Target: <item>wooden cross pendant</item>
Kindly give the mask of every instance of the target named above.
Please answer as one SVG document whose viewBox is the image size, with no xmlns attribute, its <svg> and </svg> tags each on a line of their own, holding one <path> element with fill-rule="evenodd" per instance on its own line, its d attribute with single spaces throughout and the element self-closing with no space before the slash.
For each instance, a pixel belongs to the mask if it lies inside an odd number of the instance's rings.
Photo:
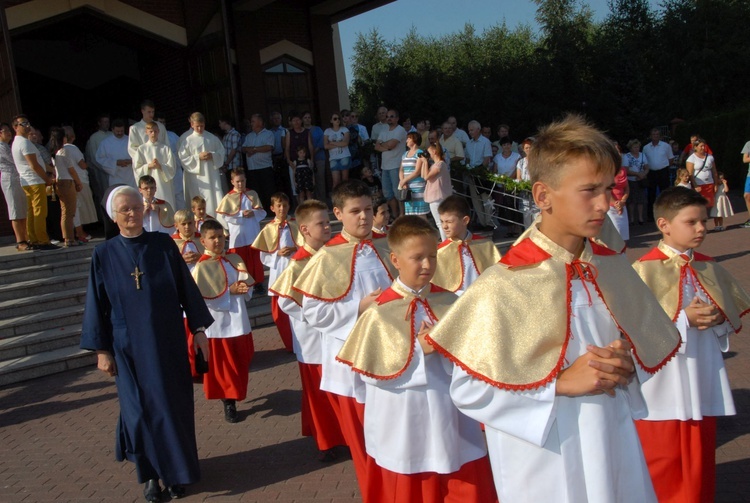
<svg viewBox="0 0 750 503">
<path fill-rule="evenodd" d="M 136 264 L 135 269 L 134 273 L 129 274 L 134 277 L 137 290 L 141 290 L 140 275 L 141 277 L 144 273 L 140 271 L 139 267 Z"/>
</svg>

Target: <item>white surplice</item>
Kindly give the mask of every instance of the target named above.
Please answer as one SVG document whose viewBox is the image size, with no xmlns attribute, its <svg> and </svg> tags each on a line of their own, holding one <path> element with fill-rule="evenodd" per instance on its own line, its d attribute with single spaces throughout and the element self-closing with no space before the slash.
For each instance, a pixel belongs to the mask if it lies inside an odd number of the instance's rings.
<svg viewBox="0 0 750 503">
<path fill-rule="evenodd" d="M 214 135 L 208 132 L 199 135 L 194 131 L 182 140 L 179 147 L 179 159 L 184 169 L 185 196 L 186 202 L 199 195 L 206 201 L 206 212 L 211 215 L 216 215 L 216 219 L 224 224 L 223 217 L 216 214 L 216 209 L 224 194 L 222 188 L 222 174 L 220 170 L 225 158 L 225 150 L 221 141 Z M 200 160 L 199 155 L 204 152 L 212 153 L 212 159 L 206 160 Z"/>
<path fill-rule="evenodd" d="M 633 421 L 646 415 L 646 409 L 639 385 L 650 377 L 636 364 L 637 374 L 627 387 L 618 387 L 614 398 L 605 394 L 576 397 L 555 396 L 555 382 L 534 391 L 514 391 L 502 390 L 470 375 L 457 366 L 454 371 L 451 387 L 451 395 L 456 406 L 467 415 L 485 424 L 486 437 L 494 479 L 500 501 L 519 503 L 555 502 L 560 503 L 619 503 L 623 502 L 656 503 L 656 498 Z M 581 280 L 572 280 L 571 336 L 565 354 L 565 367 L 585 353 L 587 344 L 605 347 L 621 336 L 601 298 L 590 283 L 585 289 Z"/>
<path fill-rule="evenodd" d="M 216 214 L 217 219 L 223 218 L 229 231 L 229 249 L 238 248 L 251 245 L 254 241 L 260 232 L 260 222 L 266 217 L 267 213 L 263 208 L 254 209 L 252 203 L 251 199 L 243 194 L 240 199 L 240 210 L 234 215 Z M 253 211 L 253 215 L 249 217 L 243 217 L 242 214 L 244 210 L 249 210 Z M 269 286 L 273 283 L 269 281 Z M 211 214 L 207 209 L 207 213 Z"/>
<path fill-rule="evenodd" d="M 173 180 L 175 175 L 175 161 L 170 146 L 160 142 L 155 143 L 148 141 L 138 147 L 134 163 L 134 173 L 136 180 L 145 175 L 151 175 L 156 181 L 156 189 L 155 197 L 166 201 L 175 209 L 175 196 L 173 184 Z M 159 161 L 161 168 L 154 169 L 150 169 L 148 164 L 155 159 Z"/>
<path fill-rule="evenodd" d="M 238 295 L 229 294 L 229 286 L 238 281 L 244 281 L 249 279 L 248 274 L 237 270 L 222 259 L 221 264 L 226 274 L 227 287 L 222 295 L 213 299 L 204 299 L 214 321 L 205 331 L 207 338 L 228 338 L 241 336 L 249 334 L 252 330 L 245 303 L 251 299 L 252 288 L 246 294 Z"/>
<path fill-rule="evenodd" d="M 393 472 L 404 474 L 431 472 L 446 474 L 456 472 L 465 464 L 487 455 L 484 438 L 479 423 L 460 412 L 452 402 L 449 392 L 453 364 L 436 352 L 425 356 L 419 343 L 415 339 L 413 357 L 404 373 L 393 379 L 376 379 L 365 376 L 359 376 L 365 384 L 366 402 L 364 424 L 366 452 L 382 467 Z M 422 321 L 435 322 L 426 312 L 422 304 L 418 303 L 413 316 L 413 333 L 417 333 Z M 410 329 L 405 321 L 404 330 Z"/>
<path fill-rule="evenodd" d="M 279 245 L 275 253 L 260 252 L 260 259 L 263 265 L 269 268 L 269 277 L 268 284 L 273 285 L 278 277 L 286 268 L 289 264 L 291 256 L 279 256 L 278 250 L 285 247 L 297 247 L 293 239 L 288 222 L 287 222 L 279 233 Z M 276 294 L 272 293 L 269 288 L 268 296 L 275 296 Z M 279 225 L 272 221 L 269 225 Z"/>
<path fill-rule="evenodd" d="M 335 360 L 358 318 L 359 304 L 361 299 L 380 288 L 384 290 L 391 286 L 392 280 L 373 246 L 362 246 L 357 249 L 353 273 L 354 277 L 349 292 L 340 300 L 329 302 L 307 296 L 303 297 L 302 310 L 303 316 L 312 327 L 323 333 L 321 389 L 346 397 L 354 397 L 364 404 L 364 386 L 361 380 L 357 378 L 351 367 Z M 326 253 L 325 246 L 318 253 Z"/>
<path fill-rule="evenodd" d="M 127 137 L 128 137 L 128 152 L 135 165 L 138 148 L 150 140 L 146 131 L 146 127 L 147 123 L 142 119 L 142 120 L 132 125 L 129 129 Z M 158 143 L 166 143 L 168 140 L 166 127 L 161 122 L 154 121 L 159 128 Z"/>
<path fill-rule="evenodd" d="M 290 323 L 292 330 L 292 336 L 293 350 L 297 358 L 298 362 L 308 364 L 322 364 L 322 345 L 323 337 L 321 332 L 310 326 L 304 318 L 302 312 L 302 307 L 293 300 L 286 297 L 279 297 L 278 302 L 279 308 L 289 316 Z"/>
<path fill-rule="evenodd" d="M 124 184 L 132 187 L 137 188 L 132 165 L 122 166 L 118 166 L 116 161 L 130 159 L 128 151 L 128 136 L 124 134 L 121 138 L 111 135 L 102 140 L 97 150 L 96 157 L 97 162 L 108 176 L 108 183 L 107 187 L 117 184 Z"/>
<path fill-rule="evenodd" d="M 689 326 L 687 316 L 684 310 L 696 296 L 703 302 L 710 303 L 709 297 L 701 287 L 690 269 L 683 279 L 683 305 L 676 322 L 682 341 L 678 354 L 671 360 L 651 379 L 642 385 L 642 392 L 648 407 L 648 415 L 645 420 L 653 421 L 676 420 L 701 420 L 705 416 L 722 416 L 735 415 L 736 411 L 722 353 L 729 350 L 728 336 L 733 332 L 728 322 L 703 330 Z"/>
</svg>

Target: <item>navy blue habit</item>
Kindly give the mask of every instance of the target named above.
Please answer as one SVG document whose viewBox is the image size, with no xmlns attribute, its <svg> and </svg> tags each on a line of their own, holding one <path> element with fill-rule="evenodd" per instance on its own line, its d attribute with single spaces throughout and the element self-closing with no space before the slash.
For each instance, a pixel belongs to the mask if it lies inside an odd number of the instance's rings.
<svg viewBox="0 0 750 503">
<path fill-rule="evenodd" d="M 213 321 L 203 298 L 173 240 L 165 233 L 144 231 L 139 237 L 127 238 L 119 235 L 97 246 L 92 257 L 80 348 L 92 350 L 106 350 L 113 354 L 117 365 L 116 383 L 121 410 L 116 433 L 116 457 L 118 461 L 127 459 L 135 464 L 139 483 L 152 479 L 161 479 L 166 486 L 190 484 L 199 480 L 200 475 L 195 432 L 193 385 L 189 364 L 183 318 L 184 309 L 190 330 L 209 326 Z M 139 279 L 141 290 L 136 288 L 135 266 L 143 273 Z"/>
</svg>

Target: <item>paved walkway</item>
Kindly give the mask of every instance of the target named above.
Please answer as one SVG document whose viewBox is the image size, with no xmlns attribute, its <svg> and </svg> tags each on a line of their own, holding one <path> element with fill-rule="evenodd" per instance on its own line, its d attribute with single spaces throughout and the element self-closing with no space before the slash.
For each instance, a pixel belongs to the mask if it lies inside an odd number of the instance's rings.
<svg viewBox="0 0 750 503">
<path fill-rule="evenodd" d="M 268 328 L 255 331 L 256 353 L 250 375 L 249 398 L 238 407 L 242 422 L 235 424 L 224 423 L 220 402 L 205 400 L 201 389 L 196 387 L 196 417 L 199 452 L 203 477 L 200 483 L 190 487 L 186 502 L 208 501 L 247 502 L 340 502 L 360 500 L 351 462 L 344 449 L 340 451 L 340 462 L 324 465 L 315 459 L 316 451 L 312 440 L 299 435 L 300 390 L 296 361 L 283 351 L 275 329 Z M 136 483 L 132 464 L 115 462 L 113 453 L 114 431 L 118 410 L 114 382 L 94 369 L 82 369 L 0 388 L 0 501 L 9 503 L 55 501 L 96 502 L 142 502 L 141 486 Z M 717 502 L 746 501 L 750 490 L 750 327 L 746 318 L 746 328 L 734 339 L 726 360 L 738 410 L 738 416 L 719 419 L 717 459 L 718 481 Z M 728 220 L 729 230 L 710 234 L 701 251 L 714 256 L 750 290 L 750 230 L 735 227 L 743 220 L 744 214 Z M 657 241 L 653 225 L 637 229 L 628 256 L 634 260 Z"/>
</svg>

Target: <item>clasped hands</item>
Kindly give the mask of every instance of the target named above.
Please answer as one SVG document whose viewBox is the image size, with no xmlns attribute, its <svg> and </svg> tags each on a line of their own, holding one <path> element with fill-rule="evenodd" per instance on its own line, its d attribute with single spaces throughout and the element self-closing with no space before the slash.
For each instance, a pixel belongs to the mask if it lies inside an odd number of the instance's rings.
<svg viewBox="0 0 750 503">
<path fill-rule="evenodd" d="M 606 347 L 599 347 L 591 344 L 587 345 L 587 352 L 579 357 L 568 367 L 558 374 L 556 382 L 556 395 L 573 397 L 587 395 L 596 395 L 605 393 L 611 396 L 615 396 L 615 388 L 620 385 L 626 386 L 636 370 L 631 353 L 632 345 L 624 339 L 619 339 Z"/>
</svg>

